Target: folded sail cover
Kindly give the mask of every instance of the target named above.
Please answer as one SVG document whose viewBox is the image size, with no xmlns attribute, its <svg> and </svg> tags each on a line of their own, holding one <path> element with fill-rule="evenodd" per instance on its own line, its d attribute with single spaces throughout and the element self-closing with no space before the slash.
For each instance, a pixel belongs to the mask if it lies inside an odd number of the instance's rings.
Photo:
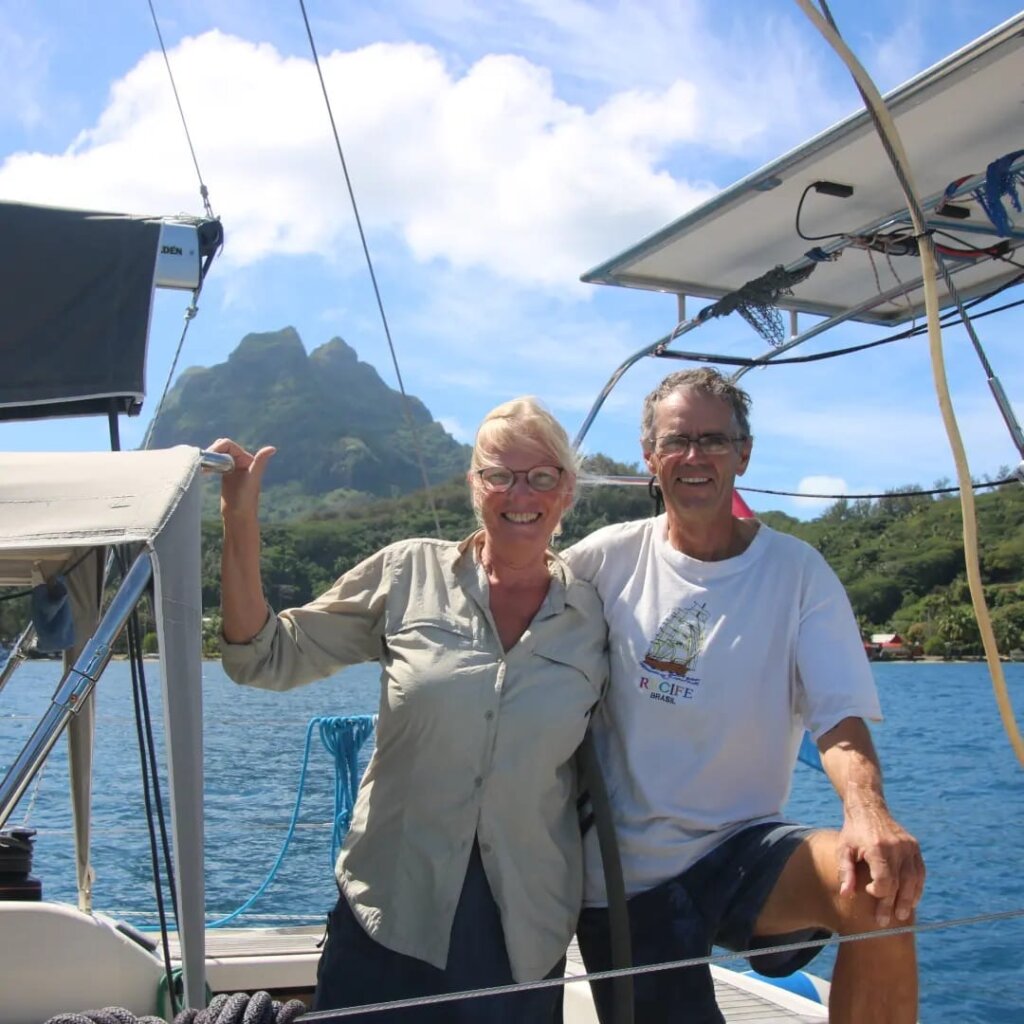
<svg viewBox="0 0 1024 1024">
<path fill-rule="evenodd" d="M 113 408 L 119 412 L 138 413 L 144 394 L 146 348 L 161 220 L 0 202 L 0 356 L 0 419 L 104 413 Z"/>
</svg>

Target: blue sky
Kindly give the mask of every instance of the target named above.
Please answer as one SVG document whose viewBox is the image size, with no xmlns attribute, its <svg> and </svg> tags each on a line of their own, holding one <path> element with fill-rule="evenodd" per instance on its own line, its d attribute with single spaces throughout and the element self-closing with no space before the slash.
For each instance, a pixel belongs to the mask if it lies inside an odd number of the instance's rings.
<svg viewBox="0 0 1024 1024">
<path fill-rule="evenodd" d="M 792 3 L 776 0 L 587 3 L 576 0 L 427 0 L 332 3 L 306 0 L 407 389 L 464 441 L 488 408 L 517 393 L 539 395 L 574 434 L 604 382 L 624 357 L 672 329 L 676 302 L 668 296 L 583 285 L 578 276 L 851 111 L 858 100 L 844 70 Z M 226 246 L 211 272 L 177 369 L 222 362 L 246 333 L 295 326 L 309 350 L 340 335 L 394 387 L 395 382 L 297 4 L 270 0 L 154 0 L 203 175 L 225 227 Z M 195 176 L 145 0 L 83 4 L 78 0 L 0 0 L 0 198 L 144 214 L 201 213 Z M 747 375 L 757 442 L 746 485 L 783 490 L 861 492 L 954 477 L 923 340 L 845 360 Z M 938 17 L 924 0 L 831 4 L 843 34 L 885 91 L 1018 12 L 1015 2 L 952 0 Z M 955 406 L 975 476 L 1018 461 L 968 345 L 952 331 L 947 342 Z M 643 395 L 674 365 L 646 359 L 619 383 L 588 436 L 585 448 L 631 462 L 637 458 L 638 411 Z M 141 418 L 122 421 L 122 443 L 138 445 L 169 370 L 187 299 L 182 293 L 159 292 L 150 336 L 147 404 Z M 106 449 L 106 422 L 83 419 L 0 425 L 0 449 Z M 1024 366 L 1017 353 L 1023 320 L 1013 313 L 978 323 L 988 355 L 1021 416 Z M 765 346 L 743 323 L 729 321 L 691 335 L 686 346 L 756 356 Z M 813 516 L 825 503 L 748 495 L 753 507 Z M 807 347 L 819 351 L 878 336 L 874 329 L 850 325 Z"/>
</svg>

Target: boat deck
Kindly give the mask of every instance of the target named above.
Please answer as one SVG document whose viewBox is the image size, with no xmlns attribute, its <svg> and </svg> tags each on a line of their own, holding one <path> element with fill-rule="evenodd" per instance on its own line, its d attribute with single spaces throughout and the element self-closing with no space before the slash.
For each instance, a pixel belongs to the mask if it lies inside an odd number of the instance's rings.
<svg viewBox="0 0 1024 1024">
<path fill-rule="evenodd" d="M 263 989 L 278 994 L 300 994 L 312 989 L 324 931 L 322 926 L 218 929 L 206 932 L 206 945 L 208 981 L 214 992 L 252 991 Z M 827 1008 L 733 971 L 712 966 L 717 1001 L 728 1024 L 817 1024 L 828 1019 Z M 596 1020 L 590 1007 L 589 990 L 580 983 L 567 986 L 566 1021 L 581 1024 Z M 580 975 L 586 972 L 574 940 L 568 951 L 566 975 Z M 176 933 L 171 934 L 171 956 L 177 960 L 179 950 Z M 582 990 L 577 997 L 572 990 Z"/>
<path fill-rule="evenodd" d="M 320 948 L 325 932 L 324 926 L 300 926 L 296 927 L 230 928 L 206 930 L 207 982 L 214 993 L 223 992 L 267 990 L 273 993 L 297 993 L 314 988 Z M 181 958 L 177 932 L 169 935 L 171 958 L 176 962 Z"/>
</svg>

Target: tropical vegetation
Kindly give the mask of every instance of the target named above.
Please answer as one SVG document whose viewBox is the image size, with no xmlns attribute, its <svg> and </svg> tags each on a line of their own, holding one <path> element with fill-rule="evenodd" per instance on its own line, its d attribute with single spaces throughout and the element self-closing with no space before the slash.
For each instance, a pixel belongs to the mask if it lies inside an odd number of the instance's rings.
<svg viewBox="0 0 1024 1024">
<path fill-rule="evenodd" d="M 863 633 L 898 632 L 906 641 L 933 655 L 978 656 L 982 649 L 966 581 L 960 505 L 956 495 L 931 495 L 912 485 L 875 500 L 839 500 L 812 521 L 801 521 L 778 511 L 760 512 L 759 517 L 773 527 L 800 537 L 820 550 L 844 583 Z M 328 587 L 343 572 L 382 546 L 408 536 L 436 536 L 434 508 L 442 537 L 461 539 L 475 527 L 465 482 L 457 477 L 444 485 L 389 500 L 368 498 L 353 507 L 340 509 L 327 500 L 310 515 L 263 525 L 263 578 L 269 602 L 277 608 L 303 603 Z M 982 577 L 999 650 L 1006 655 L 1024 648 L 1024 487 L 1008 481 L 976 495 Z M 564 547 L 601 526 L 652 514 L 653 506 L 645 487 L 583 486 L 558 542 Z M 210 518 L 203 522 L 202 577 L 207 652 L 215 654 L 219 623 L 219 569 L 221 530 L 218 520 Z M 0 601 L 0 639 L 13 639 L 28 618 L 28 597 L 9 590 Z M 636 474 L 639 469 L 596 455 L 587 465 L 594 474 Z M 208 508 L 215 503 L 216 481 L 208 481 Z M 755 506 L 757 494 L 746 495 Z"/>
<path fill-rule="evenodd" d="M 820 550 L 843 582 L 864 635 L 895 631 L 930 655 L 980 656 L 980 639 L 966 581 L 960 505 L 957 495 L 931 495 L 912 485 L 875 500 L 839 500 L 814 520 L 801 521 L 778 511 L 759 513 L 761 519 L 775 528 L 800 537 Z M 436 535 L 434 516 L 423 492 L 388 501 L 379 501 L 341 512 L 328 509 L 301 520 L 264 526 L 263 571 L 268 600 L 277 608 L 308 601 L 354 564 L 386 544 L 405 537 Z M 1005 654 L 1024 648 L 1024 488 L 1013 481 L 976 494 L 982 577 L 999 650 Z M 565 547 L 601 526 L 650 515 L 654 509 L 646 488 L 584 486 L 558 541 Z M 457 540 L 474 529 L 474 518 L 464 483 L 457 479 L 430 491 L 442 536 Z M 204 523 L 204 605 L 214 610 L 219 604 L 219 523 Z M 638 474 L 638 469 L 597 456 L 587 464 L 593 474 Z"/>
</svg>

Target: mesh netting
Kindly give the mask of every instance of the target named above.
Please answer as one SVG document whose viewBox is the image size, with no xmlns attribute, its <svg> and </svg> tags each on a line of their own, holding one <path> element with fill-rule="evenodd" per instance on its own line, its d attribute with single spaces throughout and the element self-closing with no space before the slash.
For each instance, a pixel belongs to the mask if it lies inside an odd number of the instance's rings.
<svg viewBox="0 0 1024 1024">
<path fill-rule="evenodd" d="M 782 266 L 777 266 L 760 277 L 746 283 L 737 290 L 726 295 L 710 306 L 704 308 L 696 317 L 700 322 L 738 312 L 758 334 L 776 348 L 785 341 L 785 324 L 776 304 L 780 296 L 790 294 L 793 286 L 807 279 L 815 269 L 816 264 L 812 263 L 803 268 L 791 272 Z"/>
</svg>

